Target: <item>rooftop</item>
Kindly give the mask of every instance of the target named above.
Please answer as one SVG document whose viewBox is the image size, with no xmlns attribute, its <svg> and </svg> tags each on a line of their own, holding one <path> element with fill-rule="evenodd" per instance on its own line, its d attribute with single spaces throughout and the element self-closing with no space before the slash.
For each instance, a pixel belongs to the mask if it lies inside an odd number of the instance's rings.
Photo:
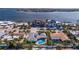
<svg viewBox="0 0 79 59">
<path fill-rule="evenodd" d="M 62 32 L 55 32 L 57 33 L 52 33 L 50 34 L 52 39 L 53 39 L 57 38 L 63 40 L 61 41 L 69 40 L 68 36 L 64 33 Z"/>
</svg>

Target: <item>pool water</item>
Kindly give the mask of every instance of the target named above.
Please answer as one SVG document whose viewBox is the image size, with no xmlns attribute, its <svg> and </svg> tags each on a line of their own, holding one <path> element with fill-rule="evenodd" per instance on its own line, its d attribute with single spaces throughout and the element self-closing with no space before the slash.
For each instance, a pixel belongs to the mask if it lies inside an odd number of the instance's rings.
<svg viewBox="0 0 79 59">
<path fill-rule="evenodd" d="M 38 44 L 42 45 L 46 43 L 46 40 L 43 38 L 41 38 L 37 40 L 37 44 Z"/>
</svg>

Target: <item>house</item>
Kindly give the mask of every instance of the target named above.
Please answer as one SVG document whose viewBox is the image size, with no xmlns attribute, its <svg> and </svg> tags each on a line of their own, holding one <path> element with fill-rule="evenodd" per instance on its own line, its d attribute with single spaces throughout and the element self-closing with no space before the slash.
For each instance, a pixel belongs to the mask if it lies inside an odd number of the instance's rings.
<svg viewBox="0 0 79 59">
<path fill-rule="evenodd" d="M 6 40 L 4 39 L 11 40 L 15 40 L 11 37 L 13 36 L 11 36 L 7 34 L 6 36 L 5 34 L 1 40 Z"/>
<path fill-rule="evenodd" d="M 21 26 L 21 25 L 25 25 L 28 26 L 28 23 L 27 22 L 23 23 L 25 22 L 19 22 L 21 23 L 16 23 L 16 25 Z"/>
<path fill-rule="evenodd" d="M 70 33 L 75 36 L 79 36 L 79 31 L 70 30 Z"/>
<path fill-rule="evenodd" d="M 29 33 L 27 38 L 25 38 L 29 41 L 37 41 L 36 37 L 37 37 L 38 34 L 36 33 Z"/>
<path fill-rule="evenodd" d="M 11 35 L 15 38 L 23 37 L 25 33 L 12 33 L 9 35 Z"/>
<path fill-rule="evenodd" d="M 76 39 L 79 40 L 79 31 L 74 31 L 70 30 L 70 33 L 75 36 Z"/>
<path fill-rule="evenodd" d="M 5 23 L 1 24 L 0 25 L 1 26 L 8 26 L 8 24 L 3 24 Z"/>
<path fill-rule="evenodd" d="M 27 40 L 31 41 L 35 41 L 37 45 L 38 44 L 41 45 L 46 43 L 46 39 L 47 37 L 45 33 L 37 34 L 39 33 L 30 33 L 27 38 Z"/>
<path fill-rule="evenodd" d="M 15 22 L 7 21 L 0 21 L 0 28 L 6 28 L 14 26 L 12 25 L 15 24 Z"/>
<path fill-rule="evenodd" d="M 10 40 L 14 40 L 16 37 L 18 40 L 19 37 L 24 36 L 24 33 L 14 33 L 10 34 L 7 34 L 3 36 L 2 35 L 2 40 L 6 40 L 4 39 Z"/>
<path fill-rule="evenodd" d="M 0 32 L 0 38 L 1 38 L 5 35 L 7 34 L 3 32 Z"/>
<path fill-rule="evenodd" d="M 51 40 L 56 41 L 60 41 L 71 40 L 69 38 L 65 33 L 61 32 L 57 32 L 55 33 L 51 33 L 50 36 L 51 36 Z"/>
<path fill-rule="evenodd" d="M 12 36 L 15 40 L 17 38 L 18 40 L 19 36 L 18 35 L 14 35 Z"/>
<path fill-rule="evenodd" d="M 76 36 L 76 39 L 79 40 L 79 36 Z"/>
<path fill-rule="evenodd" d="M 15 24 L 15 22 L 7 21 L 6 23 L 9 25 L 11 25 Z"/>
<path fill-rule="evenodd" d="M 12 25 L 16 22 L 8 21 L 0 21 L 0 24 L 5 24 Z"/>
</svg>

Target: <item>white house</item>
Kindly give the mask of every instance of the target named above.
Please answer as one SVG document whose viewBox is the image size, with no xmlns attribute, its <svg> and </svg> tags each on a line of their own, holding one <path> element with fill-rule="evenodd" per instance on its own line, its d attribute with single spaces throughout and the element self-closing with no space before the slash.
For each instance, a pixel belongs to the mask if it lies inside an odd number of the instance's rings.
<svg viewBox="0 0 79 59">
<path fill-rule="evenodd" d="M 8 35 L 4 35 L 2 39 L 3 40 L 7 39 L 8 40 L 15 40 L 11 37 L 13 36 Z"/>
</svg>

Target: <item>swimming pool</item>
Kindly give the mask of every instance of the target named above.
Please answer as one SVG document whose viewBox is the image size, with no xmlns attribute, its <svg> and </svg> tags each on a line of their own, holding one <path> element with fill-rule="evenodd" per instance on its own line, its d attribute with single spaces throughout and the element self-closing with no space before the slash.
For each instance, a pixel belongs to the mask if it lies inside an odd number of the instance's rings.
<svg viewBox="0 0 79 59">
<path fill-rule="evenodd" d="M 45 38 L 41 38 L 37 40 L 36 44 L 42 45 L 46 43 L 46 42 Z"/>
</svg>

